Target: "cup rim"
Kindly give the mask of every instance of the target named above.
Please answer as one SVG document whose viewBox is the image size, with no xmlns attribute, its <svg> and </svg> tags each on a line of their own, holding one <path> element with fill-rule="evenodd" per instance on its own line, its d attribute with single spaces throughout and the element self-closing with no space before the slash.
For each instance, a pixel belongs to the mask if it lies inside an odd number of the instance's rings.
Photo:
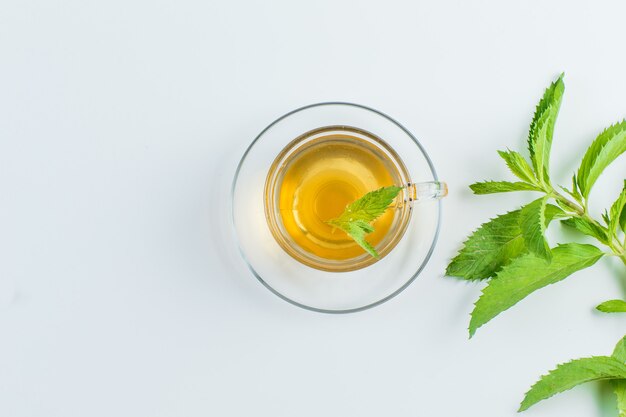
<svg viewBox="0 0 626 417">
<path fill-rule="evenodd" d="M 393 222 L 392 233 L 388 233 L 379 244 L 378 252 L 380 256 L 377 260 L 365 252 L 352 258 L 339 260 L 332 260 L 320 257 L 299 247 L 285 229 L 277 212 L 277 200 L 276 187 L 280 185 L 282 178 L 285 163 L 295 154 L 305 148 L 312 141 L 319 139 L 319 135 L 325 133 L 338 134 L 346 132 L 360 135 L 360 139 L 371 144 L 388 156 L 388 160 L 393 164 L 397 175 L 397 184 L 406 184 L 411 182 L 407 168 L 400 156 L 386 141 L 374 134 L 358 127 L 343 125 L 330 125 L 315 128 L 302 134 L 288 143 L 276 157 L 270 168 L 265 181 L 264 194 L 265 215 L 271 232 L 278 244 L 292 257 L 299 262 L 311 267 L 322 271 L 338 273 L 349 272 L 368 267 L 388 255 L 402 238 L 411 221 L 412 205 L 409 201 L 409 193 L 407 189 L 402 189 L 402 194 L 406 203 L 402 207 L 400 214 Z"/>
<path fill-rule="evenodd" d="M 273 121 L 262 130 L 247 147 L 237 165 L 231 186 L 230 199 L 231 210 L 229 210 L 232 230 L 238 249 L 249 270 L 261 284 L 278 297 L 291 304 L 306 310 L 329 314 L 345 314 L 363 311 L 380 305 L 392 299 L 405 290 L 417 277 L 429 262 L 439 238 L 442 213 L 440 200 L 435 202 L 437 206 L 437 221 L 432 242 L 422 262 L 411 277 L 403 284 L 393 292 L 380 299 L 365 305 L 353 308 L 341 309 L 326 309 L 307 305 L 294 300 L 279 292 L 265 281 L 255 269 L 250 262 L 244 251 L 237 233 L 235 215 L 235 195 L 238 178 L 244 163 L 254 146 L 270 129 L 283 120 L 297 113 L 313 108 L 325 106 L 342 106 L 353 107 L 371 112 L 388 120 L 404 132 L 417 146 L 425 159 L 432 174 L 434 181 L 439 181 L 434 165 L 427 152 L 419 141 L 404 125 L 385 113 L 368 106 L 344 101 L 325 101 L 299 107 L 284 114 Z"/>
</svg>

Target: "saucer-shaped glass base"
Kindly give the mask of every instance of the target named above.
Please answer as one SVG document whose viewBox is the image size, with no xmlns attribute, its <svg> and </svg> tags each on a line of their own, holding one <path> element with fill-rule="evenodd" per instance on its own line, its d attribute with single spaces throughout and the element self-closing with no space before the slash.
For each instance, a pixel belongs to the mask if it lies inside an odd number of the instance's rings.
<svg viewBox="0 0 626 417">
<path fill-rule="evenodd" d="M 349 103 L 321 103 L 300 108 L 280 117 L 260 133 L 243 155 L 236 173 L 232 190 L 232 212 L 234 228 L 241 252 L 251 271 L 267 288 L 286 301 L 306 309 L 329 313 L 344 313 L 362 310 L 379 304 L 397 295 L 415 279 L 428 261 L 436 243 L 440 221 L 440 201 L 432 201 L 414 205 L 411 219 L 405 234 L 395 248 L 385 257 L 368 267 L 350 272 L 328 272 L 312 268 L 299 262 L 286 253 L 275 240 L 267 224 L 264 209 L 264 185 L 269 168 L 280 151 L 295 138 L 311 130 L 325 126 L 350 126 L 365 130 L 381 138 L 397 152 L 407 168 L 412 182 L 436 181 L 437 177 L 433 165 L 421 145 L 410 132 L 397 122 L 384 114 L 368 107 Z"/>
</svg>

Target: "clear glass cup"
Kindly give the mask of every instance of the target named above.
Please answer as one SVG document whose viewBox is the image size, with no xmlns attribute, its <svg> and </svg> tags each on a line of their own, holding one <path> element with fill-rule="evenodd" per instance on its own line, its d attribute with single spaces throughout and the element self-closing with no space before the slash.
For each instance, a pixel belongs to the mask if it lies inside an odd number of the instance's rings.
<svg viewBox="0 0 626 417">
<path fill-rule="evenodd" d="M 397 244 L 403 236 L 409 223 L 414 203 L 438 199 L 447 194 L 447 188 L 445 183 L 434 181 L 417 184 L 412 183 L 407 168 L 400 157 L 384 140 L 365 130 L 349 126 L 327 126 L 307 132 L 295 139 L 284 148 L 271 165 L 266 179 L 264 204 L 266 217 L 269 228 L 277 242 L 287 253 L 300 262 L 317 269 L 333 272 L 345 272 L 360 269 L 370 265 L 385 257 Z M 347 143 L 366 150 L 372 157 L 380 161 L 394 182 L 383 185 L 401 185 L 403 189 L 390 209 L 395 214 L 390 228 L 385 234 L 381 242 L 376 245 L 379 260 L 364 252 L 357 256 L 340 260 L 324 258 L 300 246 L 287 231 L 283 223 L 280 205 L 280 192 L 285 173 L 294 161 L 311 149 L 323 147 L 327 143 L 335 144 Z"/>
<path fill-rule="evenodd" d="M 244 154 L 237 169 L 232 190 L 232 221 L 241 253 L 252 273 L 271 291 L 288 302 L 307 309 L 329 313 L 342 313 L 358 311 L 377 305 L 397 295 L 417 277 L 430 257 L 436 243 L 440 222 L 440 199 L 448 193 L 445 183 L 439 181 L 432 163 L 421 145 L 409 131 L 393 119 L 376 110 L 356 104 L 335 102 L 310 105 L 293 111 L 276 120 L 260 133 Z M 276 196 L 285 168 L 293 157 L 310 142 L 324 135 L 340 134 L 347 131 L 372 145 L 387 162 L 395 183 L 404 187 L 394 206 L 395 214 L 391 228 L 377 247 L 381 257 L 377 260 L 366 253 L 351 259 L 337 260 L 324 259 L 300 248 L 282 227 Z"/>
</svg>

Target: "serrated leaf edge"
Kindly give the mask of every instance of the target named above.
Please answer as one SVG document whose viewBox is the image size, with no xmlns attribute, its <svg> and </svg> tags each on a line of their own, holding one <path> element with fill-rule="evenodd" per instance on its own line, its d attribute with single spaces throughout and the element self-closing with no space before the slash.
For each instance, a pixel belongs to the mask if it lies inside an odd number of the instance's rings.
<svg viewBox="0 0 626 417">
<path fill-rule="evenodd" d="M 525 405 L 528 395 L 532 392 L 535 387 L 543 381 L 543 379 L 549 376 L 558 370 L 568 366 L 578 361 L 593 359 L 601 359 L 614 360 L 619 365 L 623 365 L 622 363 L 612 356 L 590 356 L 592 357 L 587 357 L 575 359 L 559 364 L 555 368 L 540 376 L 540 377 L 530 388 L 524 395 L 524 398 L 521 403 L 518 412 L 524 411 L 541 401 L 548 399 L 558 394 L 569 390 L 583 383 L 604 380 L 621 380 L 624 378 L 618 377 L 606 377 L 596 378 L 586 381 L 584 381 L 570 388 L 560 391 L 555 392 L 530 404 Z"/>
<path fill-rule="evenodd" d="M 470 233 L 468 237 L 462 242 L 461 247 L 456 254 L 450 261 L 446 268 L 445 272 L 446 276 L 457 277 L 453 275 L 449 275 L 449 268 L 462 253 L 463 250 L 468 243 L 475 234 L 482 228 L 504 216 L 512 214 L 521 210 L 517 209 L 515 210 L 509 211 L 503 214 L 497 215 L 491 218 L 487 221 L 482 223 Z M 463 280 L 472 281 L 481 281 L 486 280 L 494 276 L 497 272 L 496 270 L 491 277 L 479 278 L 463 278 Z M 502 269 L 501 267 L 498 271 Z"/>
</svg>

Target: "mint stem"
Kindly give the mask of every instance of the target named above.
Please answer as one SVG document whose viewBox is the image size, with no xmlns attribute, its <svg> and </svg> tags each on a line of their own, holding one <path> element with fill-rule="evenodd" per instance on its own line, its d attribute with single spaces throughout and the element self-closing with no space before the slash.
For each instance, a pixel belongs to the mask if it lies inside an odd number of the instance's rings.
<svg viewBox="0 0 626 417">
<path fill-rule="evenodd" d="M 603 226 L 599 222 L 589 215 L 586 201 L 582 207 L 557 191 L 550 187 L 550 189 L 544 191 L 560 202 L 572 210 L 572 215 L 583 219 L 602 229 L 606 230 L 609 235 L 609 243 L 600 242 L 609 247 L 615 255 L 619 257 L 626 265 L 626 241 L 621 243 L 617 235 Z"/>
</svg>

